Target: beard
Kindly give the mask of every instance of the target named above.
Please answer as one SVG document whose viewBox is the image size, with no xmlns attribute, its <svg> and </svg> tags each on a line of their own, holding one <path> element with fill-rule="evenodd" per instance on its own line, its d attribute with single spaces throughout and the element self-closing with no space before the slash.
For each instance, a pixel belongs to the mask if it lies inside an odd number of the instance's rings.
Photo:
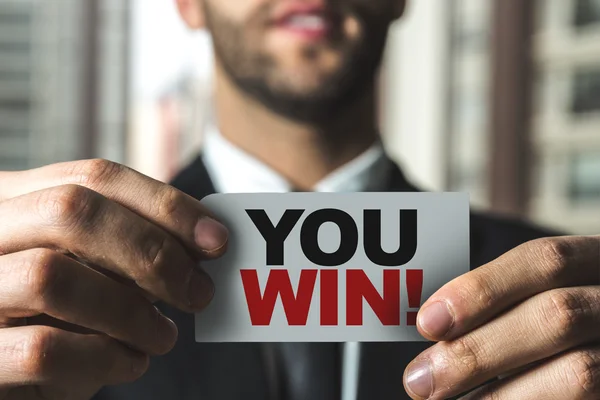
<svg viewBox="0 0 600 400">
<path fill-rule="evenodd" d="M 216 58 L 225 73 L 235 86 L 268 109 L 284 118 L 311 125 L 322 125 L 332 118 L 341 114 L 362 98 L 370 95 L 374 87 L 377 73 L 382 60 L 386 43 L 388 27 L 392 21 L 391 10 L 373 7 L 372 3 L 385 3 L 380 0 L 350 0 L 336 3 L 335 14 L 340 16 L 340 20 L 352 16 L 360 26 L 360 34 L 351 39 L 344 34 L 341 23 L 335 25 L 326 43 L 307 45 L 302 48 L 300 55 L 302 62 L 314 68 L 310 71 L 310 83 L 303 85 L 293 84 L 290 77 L 278 64 L 276 58 L 259 48 L 261 37 L 269 23 L 273 2 L 267 3 L 258 9 L 243 23 L 236 23 L 223 15 L 208 1 L 203 2 L 207 25 L 212 35 Z M 340 61 L 335 68 L 325 72 L 314 65 L 323 50 L 335 52 Z"/>
</svg>

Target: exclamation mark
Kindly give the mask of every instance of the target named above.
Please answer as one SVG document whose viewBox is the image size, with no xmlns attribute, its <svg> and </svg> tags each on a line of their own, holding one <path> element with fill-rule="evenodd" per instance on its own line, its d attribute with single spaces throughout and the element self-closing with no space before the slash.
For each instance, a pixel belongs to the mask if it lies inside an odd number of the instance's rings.
<svg viewBox="0 0 600 400">
<path fill-rule="evenodd" d="M 406 282 L 409 308 L 420 308 L 421 304 L 421 300 L 423 284 L 423 270 L 406 270 Z M 407 314 L 407 326 L 416 326 L 417 312 L 415 311 L 408 311 Z"/>
</svg>

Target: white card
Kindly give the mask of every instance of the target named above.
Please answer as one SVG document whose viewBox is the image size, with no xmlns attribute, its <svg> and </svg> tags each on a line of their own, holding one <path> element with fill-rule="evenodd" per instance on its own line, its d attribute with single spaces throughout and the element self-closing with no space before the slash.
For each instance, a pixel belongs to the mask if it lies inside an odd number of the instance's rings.
<svg viewBox="0 0 600 400">
<path fill-rule="evenodd" d="M 201 264 L 215 282 L 215 296 L 208 308 L 195 316 L 196 342 L 341 342 L 424 341 L 414 325 L 417 310 L 431 295 L 447 282 L 469 271 L 469 199 L 467 194 L 457 193 L 288 193 L 284 194 L 219 194 L 208 196 L 202 201 L 230 230 L 228 252 L 221 259 Z"/>
</svg>

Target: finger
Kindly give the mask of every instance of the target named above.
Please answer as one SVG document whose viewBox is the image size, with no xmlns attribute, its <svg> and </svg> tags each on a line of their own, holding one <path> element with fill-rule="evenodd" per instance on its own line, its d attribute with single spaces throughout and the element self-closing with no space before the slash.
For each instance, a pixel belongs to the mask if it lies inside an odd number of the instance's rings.
<svg viewBox="0 0 600 400">
<path fill-rule="evenodd" d="M 461 400 L 483 400 L 487 399 L 502 400 L 537 400 L 541 399 L 550 400 L 576 399 L 581 400 L 596 400 L 600 398 L 600 346 L 592 346 L 574 350 L 556 357 L 533 369 L 507 379 L 501 380 L 485 386 L 461 398 Z"/>
<path fill-rule="evenodd" d="M 71 259 L 54 251 L 45 249 L 36 249 L 0 257 L 0 315 L 11 318 L 19 318 L 45 314 L 60 320 L 106 334 L 146 353 L 153 354 L 165 354 L 174 346 L 177 335 L 177 329 L 174 323 L 159 312 L 153 305 L 130 289 Z"/>
<path fill-rule="evenodd" d="M 600 306 L 600 286 L 565 289 L 557 289 L 540 294 L 524 302 L 506 313 L 473 331 L 452 341 L 438 343 L 418 356 L 416 360 L 408 366 L 405 376 L 405 386 L 415 398 L 443 399 L 454 396 L 476 387 L 495 377 L 509 373 L 515 369 L 553 356 L 568 349 L 600 340 Z"/>
<path fill-rule="evenodd" d="M 526 243 L 496 260 L 448 283 L 430 297 L 422 306 L 417 319 L 417 325 L 420 333 L 429 340 L 449 340 L 457 337 L 488 321 L 506 309 L 536 294 L 555 288 L 586 285 L 600 284 L 600 237 L 564 237 L 538 240 Z"/>
<path fill-rule="evenodd" d="M 124 166 L 104 160 L 87 160 L 52 165 L 32 170 L 0 174 L 0 200 L 11 198 L 53 187 L 73 184 L 86 187 L 101 194 L 105 197 L 120 204 L 162 228 L 183 242 L 188 248 L 196 250 L 206 257 L 216 257 L 222 255 L 226 247 L 228 234 L 227 229 L 211 217 L 211 212 L 195 199 L 172 187 L 152 179 Z"/>
<path fill-rule="evenodd" d="M 109 385 L 130 382 L 139 378 L 147 369 L 149 361 L 147 356 L 129 349 L 116 341 L 104 335 L 81 335 L 49 327 L 29 326 L 27 327 L 9 328 L 0 330 L 0 357 L 2 364 L 0 371 L 0 388 L 15 387 L 29 385 L 57 385 L 62 386 L 75 385 Z"/>
<path fill-rule="evenodd" d="M 535 362 L 525 365 L 514 368 L 501 374 L 496 378 L 500 379 L 504 379 L 510 377 L 514 375 L 517 375 L 523 372 L 534 368 L 540 364 L 543 363 L 543 359 Z"/>
<path fill-rule="evenodd" d="M 4 222 L 0 227 L 0 252 L 9 253 L 44 247 L 62 250 L 129 279 L 151 294 L 185 311 L 193 312 L 203 309 L 212 299 L 214 288 L 209 276 L 198 269 L 197 264 L 186 252 L 182 245 L 165 231 L 118 204 L 108 200 L 100 194 L 80 186 L 70 185 L 35 192 L 0 203 L 0 220 Z"/>
</svg>

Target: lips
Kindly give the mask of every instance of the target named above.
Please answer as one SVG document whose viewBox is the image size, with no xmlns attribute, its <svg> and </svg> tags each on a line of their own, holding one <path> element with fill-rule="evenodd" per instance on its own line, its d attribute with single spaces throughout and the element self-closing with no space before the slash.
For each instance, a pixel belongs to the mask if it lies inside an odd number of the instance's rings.
<svg viewBox="0 0 600 400">
<path fill-rule="evenodd" d="M 328 25 L 328 21 L 323 15 L 319 14 L 312 14 L 293 14 L 281 21 L 278 25 L 282 26 L 286 26 L 293 29 L 316 30 L 321 30 L 326 29 Z"/>
<path fill-rule="evenodd" d="M 280 9 L 276 11 L 273 25 L 279 28 L 285 29 L 292 32 L 312 37 L 323 37 L 329 32 L 333 24 L 334 17 L 324 4 L 319 3 L 291 2 L 285 2 Z"/>
</svg>

